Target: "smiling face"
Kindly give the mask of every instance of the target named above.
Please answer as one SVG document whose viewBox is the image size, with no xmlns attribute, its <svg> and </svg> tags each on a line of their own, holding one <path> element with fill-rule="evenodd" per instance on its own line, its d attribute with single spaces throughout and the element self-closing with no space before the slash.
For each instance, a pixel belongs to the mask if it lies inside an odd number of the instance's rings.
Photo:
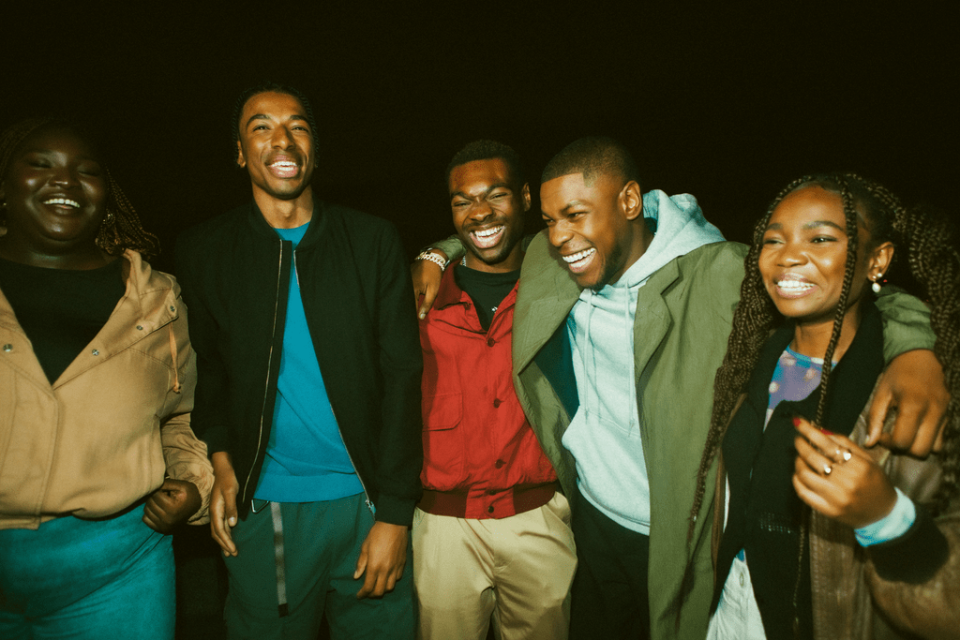
<svg viewBox="0 0 960 640">
<path fill-rule="evenodd" d="M 796 190 L 784 197 L 771 216 L 767 226 L 759 259 L 759 268 L 766 289 L 779 312 L 807 326 L 817 325 L 832 326 L 843 285 L 847 252 L 846 224 L 841 196 L 816 185 Z M 847 302 L 847 310 L 856 310 L 869 281 L 885 270 L 892 255 L 892 245 L 871 246 L 871 236 L 862 219 L 858 214 L 858 256 Z"/>
<path fill-rule="evenodd" d="M 314 167 L 314 152 L 313 137 L 305 110 L 298 99 L 288 94 L 273 92 L 265 92 L 251 96 L 242 109 L 239 123 L 238 164 L 248 170 L 256 198 L 264 197 L 282 200 L 295 200 L 308 191 Z"/>
<path fill-rule="evenodd" d="M 548 229 L 550 243 L 580 287 L 600 290 L 603 286 L 617 281 L 623 274 L 642 254 L 648 243 L 642 221 L 642 201 L 639 186 L 633 180 L 620 187 L 620 181 L 608 175 L 600 175 L 589 186 L 585 181 L 582 172 L 559 177 L 541 184 L 541 201 L 543 217 Z"/>
<path fill-rule="evenodd" d="M 451 170 L 448 182 L 454 225 L 461 240 L 467 248 L 467 266 L 476 270 L 491 272 L 506 272 L 519 269 L 522 258 L 520 242 L 523 236 L 524 214 L 532 206 L 528 185 L 519 186 L 511 175 L 507 163 L 499 158 L 472 161 L 455 167 Z"/>
<path fill-rule="evenodd" d="M 105 172 L 90 144 L 67 127 L 51 126 L 39 129 L 23 141 L 15 152 L 0 185 L 0 199 L 6 203 L 7 234 L 0 239 L 0 253 L 19 262 L 36 262 L 35 258 L 74 255 L 100 256 L 94 241 L 104 215 L 107 192 Z"/>
</svg>

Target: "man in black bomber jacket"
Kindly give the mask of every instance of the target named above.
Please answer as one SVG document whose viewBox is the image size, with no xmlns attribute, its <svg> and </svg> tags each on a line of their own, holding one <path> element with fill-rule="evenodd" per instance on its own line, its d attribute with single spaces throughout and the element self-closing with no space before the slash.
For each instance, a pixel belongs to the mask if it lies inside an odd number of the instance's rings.
<svg viewBox="0 0 960 640">
<path fill-rule="evenodd" d="M 380 219 L 314 199 L 310 185 L 317 145 L 316 127 L 309 102 L 293 88 L 269 84 L 245 92 L 234 116 L 239 165 L 250 174 L 255 201 L 185 232 L 177 246 L 178 274 L 190 312 L 190 331 L 200 370 L 192 428 L 209 445 L 216 475 L 211 504 L 212 533 L 225 553 L 230 583 L 225 615 L 230 638 L 315 638 L 324 613 L 334 637 L 413 638 L 415 621 L 410 571 L 404 571 L 408 550 L 408 529 L 420 490 L 419 474 L 422 461 L 420 409 L 421 352 L 404 256 L 395 228 Z"/>
</svg>

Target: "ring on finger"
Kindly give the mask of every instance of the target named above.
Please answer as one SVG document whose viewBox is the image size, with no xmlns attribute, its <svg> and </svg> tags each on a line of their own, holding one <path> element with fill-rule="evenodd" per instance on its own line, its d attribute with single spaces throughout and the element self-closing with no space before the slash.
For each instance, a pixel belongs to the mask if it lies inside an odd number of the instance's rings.
<svg viewBox="0 0 960 640">
<path fill-rule="evenodd" d="M 824 463 L 823 467 L 823 471 L 825 476 L 829 476 L 832 472 L 832 467 L 829 463 Z"/>
<path fill-rule="evenodd" d="M 837 449 L 837 457 L 839 462 L 845 462 L 849 461 L 852 457 L 852 452 L 848 449 Z"/>
</svg>

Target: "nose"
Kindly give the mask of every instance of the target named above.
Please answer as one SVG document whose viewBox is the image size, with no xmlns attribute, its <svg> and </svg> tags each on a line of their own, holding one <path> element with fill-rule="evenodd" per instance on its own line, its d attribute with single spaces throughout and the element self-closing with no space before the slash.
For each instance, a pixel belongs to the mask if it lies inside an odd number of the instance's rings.
<svg viewBox="0 0 960 640">
<path fill-rule="evenodd" d="M 69 166 L 59 166 L 54 168 L 51 178 L 51 183 L 62 187 L 70 187 L 79 185 L 80 182 L 75 169 Z"/>
<path fill-rule="evenodd" d="M 277 126 L 273 131 L 272 141 L 272 146 L 276 148 L 286 149 L 292 146 L 293 136 L 291 136 L 289 130 L 284 126 Z"/>
<path fill-rule="evenodd" d="M 549 239 L 552 246 L 559 248 L 563 246 L 571 237 L 572 233 L 569 227 L 565 222 L 561 220 L 548 227 Z"/>
<path fill-rule="evenodd" d="M 489 203 L 484 200 L 481 200 L 473 204 L 470 209 L 469 214 L 470 219 L 475 222 L 481 222 L 493 214 L 493 210 Z"/>
<path fill-rule="evenodd" d="M 787 241 L 782 245 L 778 255 L 777 263 L 781 266 L 793 266 L 800 264 L 804 261 L 804 255 L 798 243 L 791 242 Z"/>
</svg>

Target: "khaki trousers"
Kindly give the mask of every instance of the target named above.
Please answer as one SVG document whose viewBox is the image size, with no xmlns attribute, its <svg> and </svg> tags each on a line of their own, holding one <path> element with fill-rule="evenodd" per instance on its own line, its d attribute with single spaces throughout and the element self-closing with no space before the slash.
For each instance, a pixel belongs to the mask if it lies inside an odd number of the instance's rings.
<svg viewBox="0 0 960 640">
<path fill-rule="evenodd" d="M 414 516 L 413 533 L 413 574 L 420 612 L 419 637 L 425 640 L 485 640 L 492 616 L 495 637 L 505 640 L 563 640 L 567 638 L 569 625 L 569 591 L 577 564 L 576 551 L 570 524 L 570 509 L 565 497 L 558 492 L 545 506 L 501 519 L 468 519 L 430 514 L 417 509 Z"/>
</svg>

